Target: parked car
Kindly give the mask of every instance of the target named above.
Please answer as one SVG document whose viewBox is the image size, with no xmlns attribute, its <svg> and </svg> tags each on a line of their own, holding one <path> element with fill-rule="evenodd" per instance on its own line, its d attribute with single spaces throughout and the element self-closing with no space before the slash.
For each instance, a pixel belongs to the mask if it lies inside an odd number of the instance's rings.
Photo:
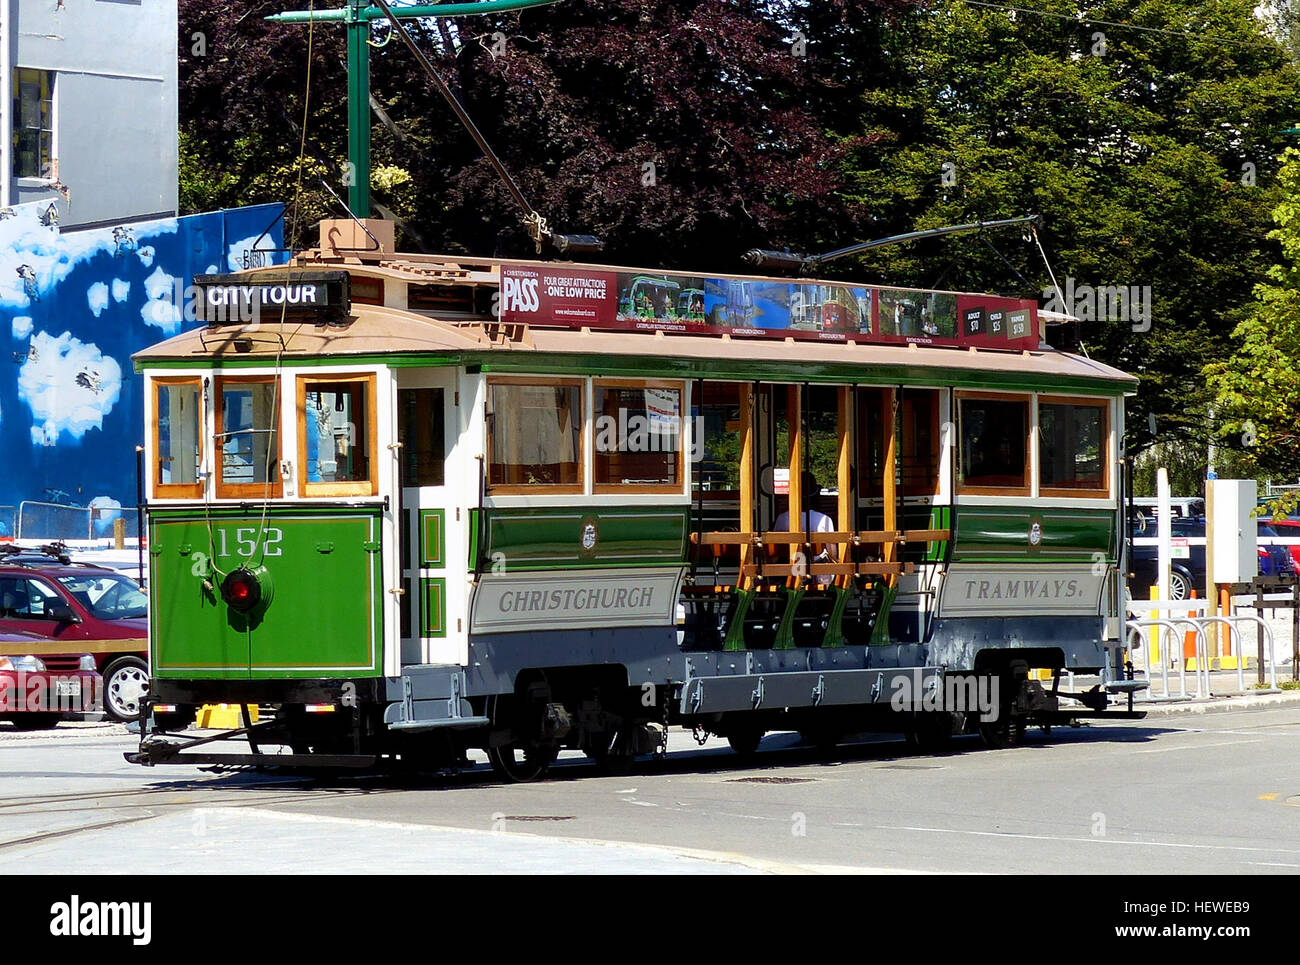
<svg viewBox="0 0 1300 965">
<path fill-rule="evenodd" d="M 64 547 L 55 544 L 39 549 L 0 546 L 0 633 L 34 635 L 48 642 L 58 642 L 60 653 L 89 652 L 103 680 L 104 711 L 112 720 L 123 721 L 136 718 L 148 679 L 146 627 L 147 598 L 135 581 L 107 567 L 71 562 Z M 0 648 L 0 655 L 24 655 L 18 646 Z"/>
<path fill-rule="evenodd" d="M 1206 580 L 1205 544 L 1193 545 L 1192 540 L 1205 538 L 1205 521 L 1203 517 L 1181 517 L 1171 514 L 1171 534 L 1174 541 L 1174 555 L 1171 561 L 1169 598 L 1176 600 L 1189 599 L 1193 588 L 1203 594 Z M 1154 516 L 1139 511 L 1134 513 L 1132 529 L 1134 543 L 1130 548 L 1129 569 L 1133 576 L 1129 583 L 1134 599 L 1148 598 L 1150 586 L 1157 584 L 1158 574 L 1158 549 L 1154 542 L 1157 535 L 1157 523 Z"/>
<path fill-rule="evenodd" d="M 1292 552 L 1293 548 L 1270 544 L 1259 546 L 1261 576 L 1295 575 L 1300 571 L 1297 567 L 1297 561 Z M 1285 535 L 1277 522 L 1265 519 L 1260 519 L 1258 529 L 1259 538 L 1281 538 Z"/>
<path fill-rule="evenodd" d="M 1279 520 L 1275 520 L 1265 517 L 1266 524 L 1276 532 L 1279 537 L 1283 538 L 1300 540 L 1300 517 L 1290 517 Z M 1300 544 L 1284 547 L 1292 557 L 1294 570 L 1300 574 Z"/>
<path fill-rule="evenodd" d="M 1170 502 L 1171 517 L 1180 518 L 1204 517 L 1205 512 L 1205 500 L 1201 497 L 1171 497 Z M 1153 520 L 1157 515 L 1158 499 L 1154 497 L 1134 497 L 1132 504 L 1136 511 Z"/>
<path fill-rule="evenodd" d="M 55 654 L 42 652 L 49 642 L 38 635 L 18 632 L 0 631 L 0 721 L 11 721 L 20 731 L 53 728 L 60 721 L 94 709 L 101 685 L 100 675 L 96 673 L 94 656 L 85 653 Z"/>
<path fill-rule="evenodd" d="M 1188 599 L 1193 588 L 1203 595 L 1206 583 L 1206 521 L 1204 517 L 1180 517 L 1171 515 L 1171 536 L 1174 542 L 1168 598 L 1176 600 Z M 1133 521 L 1134 544 L 1130 549 L 1130 571 L 1134 574 L 1129 587 L 1136 600 L 1149 596 L 1149 588 L 1157 582 L 1158 548 L 1154 543 L 1158 525 L 1153 517 L 1142 519 L 1140 513 L 1135 513 Z M 1296 572 L 1295 562 L 1287 547 L 1257 544 L 1259 575 L 1264 576 Z M 1257 521 L 1258 538 L 1275 538 L 1279 535 L 1268 520 Z M 1145 539 L 1153 540 L 1149 546 Z"/>
</svg>

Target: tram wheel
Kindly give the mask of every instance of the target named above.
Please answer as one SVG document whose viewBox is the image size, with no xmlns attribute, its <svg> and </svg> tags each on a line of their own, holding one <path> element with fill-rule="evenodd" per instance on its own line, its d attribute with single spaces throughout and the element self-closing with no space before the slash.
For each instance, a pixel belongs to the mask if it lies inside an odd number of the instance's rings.
<svg viewBox="0 0 1300 965">
<path fill-rule="evenodd" d="M 821 753 L 828 753 L 834 750 L 839 745 L 843 738 L 843 732 L 837 728 L 833 728 L 825 726 L 810 726 L 799 730 L 798 734 L 803 742 L 811 746 Z"/>
<path fill-rule="evenodd" d="M 1001 706 L 997 718 L 990 721 L 979 720 L 977 728 L 980 738 L 987 749 L 1003 749 L 1016 746 L 1023 742 L 1026 726 L 1024 722 L 1013 718 L 1009 707 Z"/>
<path fill-rule="evenodd" d="M 735 731 L 727 735 L 727 740 L 732 750 L 743 757 L 748 757 L 755 754 L 765 734 L 763 730 L 755 728 L 747 728 L 742 730 Z"/>
<path fill-rule="evenodd" d="M 584 753 L 589 760 L 593 762 L 602 773 L 612 776 L 626 775 L 631 769 L 636 756 L 624 752 L 617 732 L 608 732 L 599 736 L 597 744 L 584 748 Z"/>
<path fill-rule="evenodd" d="M 948 712 L 922 712 L 917 715 L 912 725 L 904 734 L 907 744 L 919 751 L 930 753 L 940 752 L 950 747 L 955 730 L 960 730 L 959 721 L 955 721 L 952 714 Z"/>
<path fill-rule="evenodd" d="M 512 783 L 526 783 L 540 779 L 546 772 L 557 755 L 553 748 L 543 745 L 507 745 L 487 748 L 487 754 L 491 768 L 499 777 Z"/>
</svg>

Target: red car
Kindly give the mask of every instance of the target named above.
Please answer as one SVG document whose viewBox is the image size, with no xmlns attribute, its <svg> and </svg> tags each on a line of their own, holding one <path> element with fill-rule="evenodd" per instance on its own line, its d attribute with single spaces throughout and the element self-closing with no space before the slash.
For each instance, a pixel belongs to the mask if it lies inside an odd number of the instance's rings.
<svg viewBox="0 0 1300 965">
<path fill-rule="evenodd" d="M 43 637 L 15 632 L 0 632 L 0 721 L 9 720 L 20 730 L 32 730 L 48 728 L 73 715 L 93 710 L 99 697 L 101 679 L 94 669 L 94 658 L 88 654 L 36 654 L 48 643 Z"/>
<path fill-rule="evenodd" d="M 108 717 L 118 721 L 135 719 L 148 681 L 146 598 L 136 581 L 105 567 L 71 562 L 64 548 L 56 544 L 38 549 L 0 546 L 0 634 L 19 634 L 39 637 L 41 642 L 25 647 L 21 642 L 0 642 L 0 656 L 44 656 L 59 654 L 92 654 L 94 666 L 103 677 L 103 705 Z"/>
</svg>

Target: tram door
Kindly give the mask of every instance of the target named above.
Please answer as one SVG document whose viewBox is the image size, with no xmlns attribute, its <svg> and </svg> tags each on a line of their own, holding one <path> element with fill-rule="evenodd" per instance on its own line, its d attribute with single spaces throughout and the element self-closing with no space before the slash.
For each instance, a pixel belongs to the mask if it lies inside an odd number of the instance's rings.
<svg viewBox="0 0 1300 965">
<path fill-rule="evenodd" d="M 399 374 L 397 407 L 401 498 L 400 510 L 402 595 L 400 617 L 402 665 L 461 663 L 464 638 L 465 586 L 463 562 L 466 557 L 467 511 L 453 490 L 454 476 L 446 467 L 458 432 L 458 396 L 454 370 L 406 370 Z"/>
</svg>

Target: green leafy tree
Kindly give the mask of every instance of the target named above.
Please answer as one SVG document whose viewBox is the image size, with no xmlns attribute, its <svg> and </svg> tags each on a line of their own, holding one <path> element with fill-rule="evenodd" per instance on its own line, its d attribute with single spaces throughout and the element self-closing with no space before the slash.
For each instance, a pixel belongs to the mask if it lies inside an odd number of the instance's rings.
<svg viewBox="0 0 1300 965">
<path fill-rule="evenodd" d="M 1233 332 L 1234 350 L 1228 359 L 1205 367 L 1208 384 L 1215 394 L 1223 444 L 1242 453 L 1248 466 L 1262 474 L 1292 478 L 1300 477 L 1300 151 L 1287 149 L 1279 176 L 1283 197 L 1272 213 L 1277 226 L 1268 236 L 1280 244 L 1281 260 L 1267 271 L 1267 279 L 1256 286 L 1247 314 Z"/>
</svg>

